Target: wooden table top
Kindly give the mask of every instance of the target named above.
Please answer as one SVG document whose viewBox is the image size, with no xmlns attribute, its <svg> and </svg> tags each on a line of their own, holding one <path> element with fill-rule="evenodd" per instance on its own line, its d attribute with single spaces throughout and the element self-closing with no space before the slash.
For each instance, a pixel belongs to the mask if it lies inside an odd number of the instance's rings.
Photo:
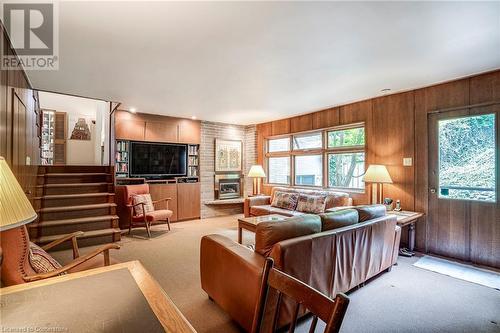
<svg viewBox="0 0 500 333">
<path fill-rule="evenodd" d="M 423 213 L 410 211 L 388 211 L 387 214 L 390 215 L 396 215 L 397 219 L 397 224 L 401 226 L 404 226 L 410 223 L 414 223 L 415 222 L 424 215 Z"/>
<path fill-rule="evenodd" d="M 188 332 L 196 332 L 191 325 L 154 278 L 149 273 L 142 265 L 139 261 L 130 261 L 127 262 L 80 272 L 47 279 L 29 283 L 2 288 L 0 290 L 0 297 L 7 295 L 12 295 L 36 288 L 40 287 L 57 285 L 57 284 L 69 281 L 74 281 L 79 279 L 83 279 L 116 270 L 127 269 L 148 303 L 163 328 L 167 332 L 179 332 L 183 333 Z M 111 298 L 108 302 L 115 302 Z M 78 302 L 75 302 L 75 306 L 78 307 Z M 128 290 L 123 290 L 124 294 Z M 68 294 L 68 299 L 72 296 Z"/>
</svg>

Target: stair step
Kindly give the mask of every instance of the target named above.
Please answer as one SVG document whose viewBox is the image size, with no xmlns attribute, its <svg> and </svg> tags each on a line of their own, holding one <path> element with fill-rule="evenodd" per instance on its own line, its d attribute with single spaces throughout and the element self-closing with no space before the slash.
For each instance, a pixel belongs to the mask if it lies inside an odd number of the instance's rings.
<svg viewBox="0 0 500 333">
<path fill-rule="evenodd" d="M 108 192 L 113 190 L 113 183 L 105 182 L 93 182 L 83 183 L 77 182 L 79 183 L 58 183 L 38 185 L 36 187 L 36 196 L 51 195 L 73 194 L 86 193 L 101 193 Z"/>
<path fill-rule="evenodd" d="M 116 215 L 104 215 L 102 216 L 88 217 L 71 219 L 67 219 L 47 221 L 37 223 L 33 223 L 28 225 L 30 228 L 49 227 L 63 225 L 67 225 L 74 224 L 72 225 L 90 223 L 117 219 L 120 218 Z"/>
<path fill-rule="evenodd" d="M 116 203 L 103 203 L 101 204 L 96 204 L 80 205 L 70 206 L 56 207 L 52 207 L 42 208 L 37 211 L 39 213 L 63 212 L 71 211 L 86 210 L 104 208 L 116 207 Z"/>
<path fill-rule="evenodd" d="M 66 194 L 48 195 L 36 197 L 34 203 L 36 208 L 61 207 L 80 205 L 98 204 L 114 202 L 115 193 L 78 193 L 76 194 Z"/>
<path fill-rule="evenodd" d="M 116 228 L 110 228 L 106 229 L 94 230 L 88 231 L 84 231 L 83 235 L 78 237 L 78 243 L 79 247 L 89 246 L 98 244 L 109 243 L 119 241 L 121 237 L 121 233 L 120 229 Z M 42 236 L 35 240 L 36 243 L 41 245 L 49 243 L 60 238 L 65 235 L 56 235 Z M 60 250 L 64 249 L 71 248 L 71 242 L 67 241 L 51 250 Z"/>
<path fill-rule="evenodd" d="M 41 177 L 74 177 L 93 176 L 102 176 L 111 175 L 108 173 L 48 173 L 46 174 L 40 174 L 36 176 Z"/>
</svg>

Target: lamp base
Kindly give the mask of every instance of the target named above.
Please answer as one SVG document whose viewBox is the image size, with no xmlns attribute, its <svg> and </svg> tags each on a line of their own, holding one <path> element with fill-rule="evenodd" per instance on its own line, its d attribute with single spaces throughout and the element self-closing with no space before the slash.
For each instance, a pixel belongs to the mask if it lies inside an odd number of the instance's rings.
<svg viewBox="0 0 500 333">
<path fill-rule="evenodd" d="M 252 195 L 255 196 L 259 196 L 260 194 L 260 183 L 261 179 L 256 177 L 257 178 L 253 178 L 253 190 Z"/>
</svg>

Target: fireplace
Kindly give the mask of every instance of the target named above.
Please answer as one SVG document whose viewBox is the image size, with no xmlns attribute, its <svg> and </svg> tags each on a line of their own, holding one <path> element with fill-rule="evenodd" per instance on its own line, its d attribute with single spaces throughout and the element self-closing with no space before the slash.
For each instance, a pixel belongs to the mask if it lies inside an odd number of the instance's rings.
<svg viewBox="0 0 500 333">
<path fill-rule="evenodd" d="M 243 192 L 242 189 L 242 184 L 241 182 L 242 178 L 240 174 L 226 174 L 222 175 L 215 175 L 215 198 L 220 200 L 227 199 L 240 198 Z"/>
</svg>

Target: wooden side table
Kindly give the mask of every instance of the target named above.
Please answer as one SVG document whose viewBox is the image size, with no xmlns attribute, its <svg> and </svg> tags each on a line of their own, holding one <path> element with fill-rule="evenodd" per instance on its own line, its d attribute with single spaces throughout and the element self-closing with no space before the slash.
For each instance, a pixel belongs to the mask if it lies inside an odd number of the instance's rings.
<svg viewBox="0 0 500 333">
<path fill-rule="evenodd" d="M 425 214 L 419 212 L 405 211 L 388 211 L 387 214 L 390 215 L 396 215 L 397 219 L 397 224 L 402 228 L 408 225 L 408 249 L 411 255 L 412 254 L 415 246 L 415 223 L 419 221 Z M 405 251 L 402 252 L 405 253 Z M 401 249 L 400 252 L 401 254 Z"/>
<path fill-rule="evenodd" d="M 270 214 L 270 215 L 242 218 L 238 219 L 238 243 L 242 244 L 242 231 L 243 229 L 254 232 L 256 231 L 257 224 L 264 222 L 268 222 L 275 221 L 277 222 L 285 220 L 287 216 L 276 214 Z"/>
</svg>

